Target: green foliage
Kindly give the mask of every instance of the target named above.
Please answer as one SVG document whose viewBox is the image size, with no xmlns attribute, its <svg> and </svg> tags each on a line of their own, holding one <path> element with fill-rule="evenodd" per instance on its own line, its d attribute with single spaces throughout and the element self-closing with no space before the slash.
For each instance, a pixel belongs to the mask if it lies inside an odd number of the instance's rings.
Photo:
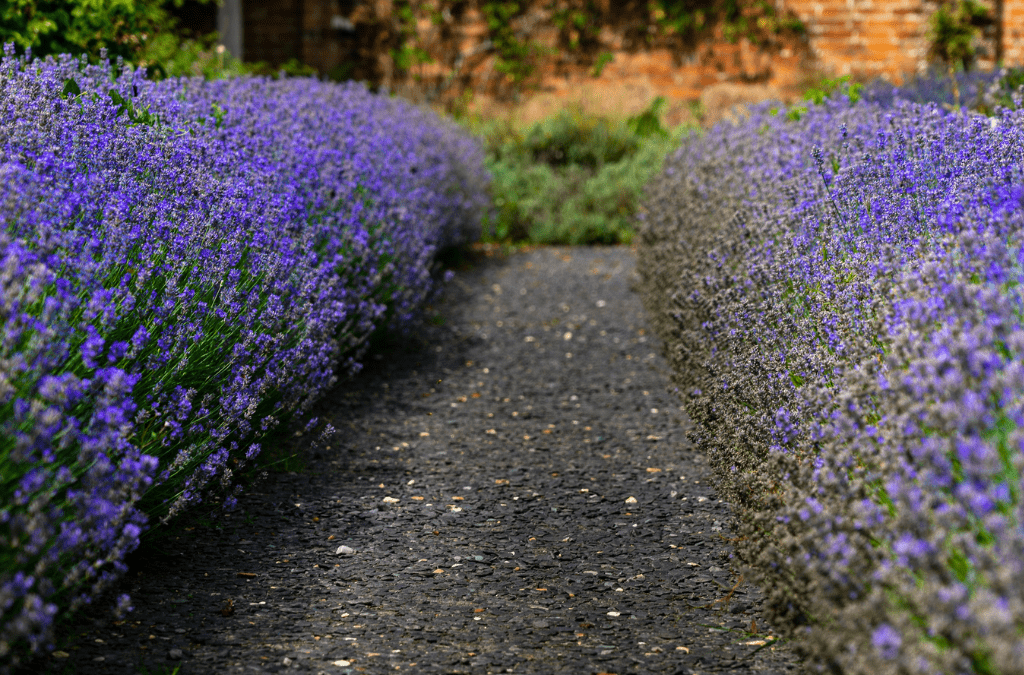
<svg viewBox="0 0 1024 675">
<path fill-rule="evenodd" d="M 41 57 L 65 53 L 97 59 L 103 50 L 112 59 L 122 58 L 128 64 L 147 68 L 150 76 L 159 79 L 176 76 L 199 76 L 209 79 L 237 76 L 247 72 L 271 72 L 266 64 L 245 65 L 218 45 L 218 35 L 214 33 L 196 38 L 185 38 L 177 32 L 177 22 L 169 9 L 181 6 L 185 0 L 7 0 L 0 4 L 0 43 L 13 43 L 20 53 L 30 49 L 34 55 Z M 315 72 L 297 63 L 284 66 L 285 74 L 310 74 Z M 213 3 L 219 0 L 197 0 L 202 3 Z"/>
<path fill-rule="evenodd" d="M 863 95 L 864 85 L 857 82 L 852 82 L 850 76 L 846 75 L 838 78 L 823 78 L 818 82 L 808 87 L 803 94 L 804 105 L 797 104 L 790 107 L 786 113 L 786 118 L 791 121 L 799 121 L 808 110 L 810 105 L 821 105 L 824 101 L 837 95 L 847 97 L 851 103 L 855 103 L 861 99 Z M 777 114 L 778 110 L 774 109 L 770 111 L 772 115 Z"/>
<path fill-rule="evenodd" d="M 555 10 L 552 14 L 551 21 L 559 30 L 559 36 L 562 46 L 570 51 L 592 48 L 598 44 L 597 36 L 601 26 L 600 10 L 595 6 L 593 0 L 587 0 L 584 7 L 564 6 Z"/>
<path fill-rule="evenodd" d="M 481 9 L 487 23 L 491 39 L 497 54 L 496 69 L 503 74 L 514 85 L 520 84 L 532 75 L 536 68 L 535 59 L 544 52 L 540 45 L 528 40 L 520 39 L 512 24 L 513 19 L 521 15 L 526 6 L 515 0 L 497 0 L 484 3 Z"/>
<path fill-rule="evenodd" d="M 416 65 L 433 62 L 431 56 L 415 43 L 417 32 L 417 19 L 411 4 L 408 0 L 401 0 L 395 4 L 393 12 L 395 29 L 398 34 L 398 46 L 391 50 L 391 55 L 396 68 L 406 73 Z"/>
<path fill-rule="evenodd" d="M 780 13 L 774 4 L 766 0 L 693 0 L 650 0 L 651 16 L 664 33 L 681 35 L 685 39 L 693 39 L 700 31 L 720 23 L 727 41 L 735 42 L 744 36 L 759 45 L 770 43 L 773 37 L 785 33 L 804 34 L 807 28 L 793 13 Z"/>
<path fill-rule="evenodd" d="M 97 56 L 103 48 L 111 58 L 120 57 L 130 63 L 139 63 L 150 42 L 174 29 L 174 20 L 168 10 L 168 6 L 181 6 L 184 0 L 6 0 L 0 7 L 0 43 L 13 43 L 20 52 L 30 48 L 37 57 L 65 53 Z M 199 0 L 210 3 L 215 0 Z"/>
<path fill-rule="evenodd" d="M 489 155 L 488 167 L 493 177 L 492 190 L 496 212 L 487 237 L 491 241 L 526 242 L 541 244 L 606 244 L 629 243 L 633 235 L 633 224 L 644 185 L 658 172 L 667 153 L 678 145 L 681 132 L 671 134 L 663 128 L 657 115 L 665 102 L 659 98 L 648 110 L 627 120 L 616 122 L 570 110 L 538 123 L 522 133 L 507 125 L 494 125 L 485 132 Z"/>
<path fill-rule="evenodd" d="M 600 77 L 605 66 L 614 60 L 614 55 L 610 52 L 605 51 L 598 55 L 593 66 L 591 73 L 593 77 Z"/>
<path fill-rule="evenodd" d="M 126 114 L 132 125 L 157 126 L 160 122 L 159 117 L 149 111 L 147 107 L 139 108 L 136 107 L 133 100 L 124 98 L 114 89 L 110 89 L 108 93 L 112 101 L 117 107 L 116 117 Z"/>
<path fill-rule="evenodd" d="M 148 41 L 138 60 L 138 65 L 147 67 L 153 77 L 160 79 L 167 77 L 187 77 L 198 76 L 208 80 L 235 77 L 252 71 L 261 65 L 247 66 L 218 45 L 218 37 L 216 33 L 193 39 L 183 39 L 171 32 L 161 32 Z"/>
<path fill-rule="evenodd" d="M 982 26 L 993 21 L 989 10 L 975 0 L 953 0 L 948 3 L 940 5 L 931 18 L 929 36 L 930 42 L 929 55 L 938 59 L 951 68 L 959 66 L 967 70 L 973 62 L 975 54 L 974 41 Z"/>
<path fill-rule="evenodd" d="M 820 105 L 827 99 L 837 95 L 846 96 L 853 104 L 861 99 L 864 85 L 856 82 L 851 82 L 850 75 L 837 78 L 824 78 L 818 83 L 805 90 L 803 98 L 816 105 Z"/>
<path fill-rule="evenodd" d="M 526 133 L 522 140 L 509 150 L 516 154 L 525 154 L 532 162 L 556 166 L 574 165 L 595 169 L 609 162 L 617 162 L 639 150 L 640 139 L 623 124 L 613 124 L 610 120 L 585 115 L 577 111 L 564 111 L 559 115 L 536 124 Z"/>
<path fill-rule="evenodd" d="M 980 95 L 978 100 L 972 107 L 976 111 L 989 116 L 994 116 L 1000 108 L 1016 109 L 1020 107 L 1021 98 L 1024 93 L 1024 68 L 1013 68 L 1005 71 L 996 85 Z"/>
<path fill-rule="evenodd" d="M 626 126 L 637 137 L 645 139 L 656 135 L 666 139 L 670 133 L 661 125 L 660 115 L 666 101 L 664 97 L 658 96 L 647 109 L 635 116 L 626 119 Z"/>
<path fill-rule="evenodd" d="M 704 28 L 715 11 L 705 3 L 693 0 L 655 0 L 651 2 L 652 14 L 659 27 L 663 30 L 689 37 L 699 30 Z"/>
<path fill-rule="evenodd" d="M 117 108 L 116 118 L 126 114 L 132 125 L 140 124 L 147 126 L 156 126 L 160 124 L 159 116 L 151 113 L 147 107 L 138 108 L 133 100 L 124 98 L 116 89 L 110 89 L 108 95 Z M 62 89 L 62 96 L 72 102 L 79 101 L 83 94 L 80 87 L 74 78 L 67 78 Z"/>
</svg>

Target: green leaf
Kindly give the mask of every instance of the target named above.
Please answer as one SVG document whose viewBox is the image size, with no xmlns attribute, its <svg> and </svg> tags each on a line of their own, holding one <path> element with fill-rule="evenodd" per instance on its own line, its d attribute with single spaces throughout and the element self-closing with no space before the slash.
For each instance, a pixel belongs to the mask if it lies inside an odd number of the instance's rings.
<svg viewBox="0 0 1024 675">
<path fill-rule="evenodd" d="M 75 79 L 69 77 L 65 82 L 62 91 L 62 95 L 65 97 L 74 97 L 81 94 L 81 90 Z"/>
</svg>

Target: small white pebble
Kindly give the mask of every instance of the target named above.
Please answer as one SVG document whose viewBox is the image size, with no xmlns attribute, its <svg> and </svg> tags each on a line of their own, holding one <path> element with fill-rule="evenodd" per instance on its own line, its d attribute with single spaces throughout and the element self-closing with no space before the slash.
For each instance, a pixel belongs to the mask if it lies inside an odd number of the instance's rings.
<svg viewBox="0 0 1024 675">
<path fill-rule="evenodd" d="M 384 503 L 398 503 L 399 499 L 391 497 L 384 497 L 383 500 Z"/>
<path fill-rule="evenodd" d="M 625 500 L 625 503 L 630 504 L 635 504 L 637 503 L 637 499 L 635 497 L 631 496 Z"/>
</svg>

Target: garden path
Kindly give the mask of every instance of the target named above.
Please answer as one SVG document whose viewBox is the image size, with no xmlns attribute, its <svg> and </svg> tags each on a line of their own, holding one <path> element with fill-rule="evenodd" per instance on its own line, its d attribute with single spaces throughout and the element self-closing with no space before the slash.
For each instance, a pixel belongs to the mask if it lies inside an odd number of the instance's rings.
<svg viewBox="0 0 1024 675">
<path fill-rule="evenodd" d="M 797 669 L 795 657 L 782 645 L 774 645 L 759 612 L 760 597 L 729 566 L 729 509 L 712 490 L 709 466 L 686 440 L 686 422 L 638 298 L 632 291 L 635 254 L 627 248 L 547 248 L 488 258 L 457 275 L 420 333 L 383 346 L 356 381 L 340 384 L 318 411 L 341 432 L 329 445 L 313 450 L 296 438 L 305 466 L 291 472 L 274 473 L 251 489 L 231 516 L 146 546 L 124 583 L 136 606 L 125 622 L 83 620 L 66 635 L 59 653 L 38 663 L 53 672 L 187 674 L 284 672 L 333 673 L 781 673 Z"/>
</svg>

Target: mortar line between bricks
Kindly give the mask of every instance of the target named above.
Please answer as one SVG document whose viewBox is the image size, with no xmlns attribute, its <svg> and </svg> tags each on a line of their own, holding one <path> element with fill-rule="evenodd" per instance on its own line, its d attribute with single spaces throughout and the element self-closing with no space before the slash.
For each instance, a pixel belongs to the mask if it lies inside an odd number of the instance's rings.
<svg viewBox="0 0 1024 675">
<path fill-rule="evenodd" d="M 797 669 L 797 661 L 760 618 L 761 595 L 729 567 L 729 507 L 715 496 L 708 465 L 686 440 L 687 423 L 637 296 L 632 292 L 634 255 L 627 247 L 606 248 L 543 248 L 482 261 L 457 276 L 418 333 L 383 344 L 354 381 L 339 384 L 316 411 L 340 431 L 329 443 L 315 448 L 303 438 L 292 439 L 305 464 L 297 471 L 273 474 L 245 493 L 236 512 L 139 552 L 118 592 L 131 592 L 135 609 L 121 624 L 96 611 L 64 630 L 63 658 L 48 657 L 33 665 L 33 672 L 120 673 L 330 673 L 779 673 Z"/>
</svg>

